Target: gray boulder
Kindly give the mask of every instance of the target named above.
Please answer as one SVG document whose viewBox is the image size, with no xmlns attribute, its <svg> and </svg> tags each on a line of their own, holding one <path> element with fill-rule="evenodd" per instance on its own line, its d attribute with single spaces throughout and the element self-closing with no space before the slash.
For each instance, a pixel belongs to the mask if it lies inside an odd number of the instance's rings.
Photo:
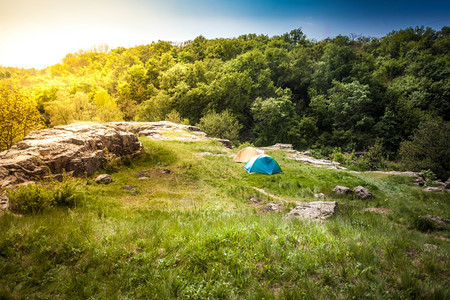
<svg viewBox="0 0 450 300">
<path fill-rule="evenodd" d="M 1 194 L 0 195 L 0 210 L 4 210 L 8 209 L 9 205 L 9 199 L 7 195 Z"/>
<path fill-rule="evenodd" d="M 337 187 L 333 188 L 332 193 L 333 193 L 340 196 L 350 195 L 352 194 L 352 190 L 350 188 L 343 186 L 335 186 Z"/>
<path fill-rule="evenodd" d="M 279 205 L 275 203 L 268 203 L 267 206 L 267 211 L 273 211 L 275 212 L 279 210 Z"/>
<path fill-rule="evenodd" d="M 100 174 L 102 175 L 98 175 L 95 179 L 95 182 L 99 184 L 108 184 L 112 182 L 113 181 L 110 175 L 106 174 Z"/>
<path fill-rule="evenodd" d="M 362 186 L 358 186 L 354 188 L 353 191 L 358 198 L 365 200 L 365 199 L 369 199 L 374 197 L 373 193 L 370 192 L 370 190 Z"/>
<path fill-rule="evenodd" d="M 299 205 L 291 210 L 288 214 L 285 215 L 285 218 L 290 218 L 294 217 L 309 220 L 324 220 L 330 218 L 338 212 L 338 202 L 316 201 L 317 202 L 312 202 Z"/>
</svg>

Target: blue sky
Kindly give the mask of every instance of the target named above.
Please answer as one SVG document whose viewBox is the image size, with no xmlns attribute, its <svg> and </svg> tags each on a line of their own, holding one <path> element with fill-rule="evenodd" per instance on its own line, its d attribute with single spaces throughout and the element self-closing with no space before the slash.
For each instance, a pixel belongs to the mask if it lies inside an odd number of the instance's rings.
<svg viewBox="0 0 450 300">
<path fill-rule="evenodd" d="M 106 43 L 113 47 L 146 44 L 159 40 L 179 42 L 193 39 L 200 34 L 208 38 L 236 37 L 242 34 L 252 33 L 270 35 L 279 35 L 300 27 L 309 39 L 320 40 L 340 34 L 347 35 L 354 34 L 377 37 L 383 36 L 392 31 L 408 27 L 427 26 L 438 30 L 443 26 L 450 26 L 450 1 L 388 1 L 384 0 L 371 2 L 359 1 L 304 1 L 282 0 L 275 1 L 263 0 L 258 1 L 230 0 L 199 0 L 193 1 L 171 0 L 159 1 L 153 0 L 0 0 L 0 65 L 39 68 L 57 63 L 68 53 L 76 52 L 80 49 L 88 49 L 96 44 Z"/>
</svg>

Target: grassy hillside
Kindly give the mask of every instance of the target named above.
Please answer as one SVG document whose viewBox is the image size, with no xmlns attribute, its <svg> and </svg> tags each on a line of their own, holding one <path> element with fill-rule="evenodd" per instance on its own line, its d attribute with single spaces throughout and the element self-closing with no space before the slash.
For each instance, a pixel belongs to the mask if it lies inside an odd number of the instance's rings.
<svg viewBox="0 0 450 300">
<path fill-rule="evenodd" d="M 67 184 L 75 185 L 78 194 L 76 207 L 51 209 L 35 215 L 17 216 L 7 213 L 0 216 L 0 298 L 65 298 L 76 299 L 195 298 L 290 299 L 371 298 L 413 298 L 444 299 L 450 297 L 449 230 L 423 226 L 419 215 L 435 215 L 450 219 L 450 195 L 446 193 L 427 193 L 412 184 L 410 177 L 365 173 L 352 173 L 315 167 L 287 159 L 282 151 L 269 152 L 279 163 L 284 173 L 271 176 L 247 173 L 241 164 L 233 163 L 231 157 L 238 150 L 226 150 L 216 141 L 192 142 L 158 141 L 142 138 L 145 153 L 141 158 L 111 174 L 114 182 L 107 185 L 96 184 L 92 179 L 68 179 Z M 335 218 L 322 222 L 312 222 L 294 219 L 285 220 L 282 216 L 299 202 L 315 201 L 314 193 L 322 192 L 329 195 L 335 185 L 368 187 L 375 195 L 374 199 L 364 201 L 350 198 L 330 198 L 339 202 L 340 212 Z M 266 204 L 275 200 L 257 192 L 253 186 L 286 199 L 279 212 L 267 212 Z M 385 214 L 363 210 L 371 207 L 384 209 Z M 199 156 L 200 152 L 209 152 L 223 156 Z M 257 204 L 247 200 L 253 196 L 261 200 Z"/>
</svg>

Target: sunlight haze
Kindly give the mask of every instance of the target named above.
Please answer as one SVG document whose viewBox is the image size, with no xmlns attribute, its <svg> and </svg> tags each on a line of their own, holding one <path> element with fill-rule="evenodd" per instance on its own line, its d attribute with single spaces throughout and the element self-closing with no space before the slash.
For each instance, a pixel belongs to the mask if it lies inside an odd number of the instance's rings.
<svg viewBox="0 0 450 300">
<path fill-rule="evenodd" d="M 185 2 L 180 0 L 158 1 L 153 0 L 111 1 L 102 0 L 96 1 L 19 0 L 13 1 L 0 0 L 0 65 L 4 66 L 41 68 L 58 63 L 66 54 L 88 49 L 99 43 L 108 44 L 112 49 L 119 46 L 128 47 L 145 44 L 160 40 L 179 42 L 191 40 L 200 35 L 210 38 L 233 37 L 250 33 L 263 34 L 271 36 L 282 34 L 296 28 L 301 28 L 308 38 L 319 40 L 341 34 L 359 34 L 367 36 L 382 36 L 393 30 L 414 26 L 427 26 L 438 29 L 449 23 L 449 5 L 444 2 L 427 2 L 426 6 L 417 1 L 391 3 L 386 1 L 369 4 L 347 1 L 340 5 L 332 1 L 235 1 L 209 1 L 201 0 Z"/>
</svg>

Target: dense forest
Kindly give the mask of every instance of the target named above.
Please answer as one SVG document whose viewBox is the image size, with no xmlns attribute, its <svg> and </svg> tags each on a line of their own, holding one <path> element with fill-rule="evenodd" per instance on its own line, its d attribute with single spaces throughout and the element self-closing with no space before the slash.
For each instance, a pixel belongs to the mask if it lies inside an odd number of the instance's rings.
<svg viewBox="0 0 450 300">
<path fill-rule="evenodd" d="M 109 49 L 106 44 L 89 50 L 66 55 L 60 63 L 41 70 L 0 67 L 0 151 L 9 148 L 31 130 L 78 121 L 150 121 L 167 120 L 192 124 L 200 124 L 207 133 L 239 142 L 247 141 L 259 146 L 280 142 L 293 144 L 296 149 L 307 150 L 325 156 L 342 152 L 365 151 L 390 160 L 402 161 L 404 167 L 416 170 L 429 169 L 444 180 L 450 175 L 450 75 L 450 27 L 443 27 L 439 32 L 430 28 L 416 27 L 392 32 L 381 38 L 342 35 L 320 41 L 309 40 L 299 28 L 277 37 L 249 34 L 230 39 L 207 39 L 201 36 L 182 44 L 161 41 L 143 46 Z M 368 168 L 376 168 L 381 166 L 368 164 Z"/>
</svg>

